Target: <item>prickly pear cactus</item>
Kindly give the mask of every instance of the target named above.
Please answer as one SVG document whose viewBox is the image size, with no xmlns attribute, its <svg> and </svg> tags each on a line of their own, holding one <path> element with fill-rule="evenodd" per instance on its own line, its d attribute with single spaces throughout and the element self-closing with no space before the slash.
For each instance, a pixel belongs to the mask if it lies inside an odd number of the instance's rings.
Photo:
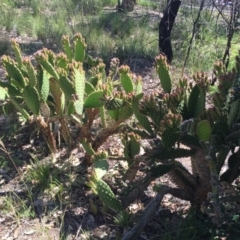
<svg viewBox="0 0 240 240">
<path fill-rule="evenodd" d="M 209 121 L 205 120 L 200 121 L 197 127 L 197 133 L 199 140 L 205 142 L 210 141 L 211 135 L 211 127 Z"/>
<path fill-rule="evenodd" d="M 163 56 L 156 57 L 155 65 L 160 79 L 162 88 L 155 93 L 148 96 L 144 96 L 141 100 L 137 99 L 132 102 L 133 111 L 137 122 L 147 133 L 143 134 L 143 130 L 130 128 L 130 131 L 137 133 L 143 138 L 152 138 L 154 135 L 161 140 L 161 146 L 156 150 L 151 148 L 151 153 L 147 151 L 146 154 L 154 162 L 166 163 L 166 159 L 174 161 L 174 166 L 169 173 L 173 182 L 180 188 L 192 193 L 194 197 L 192 203 L 198 205 L 207 199 L 209 191 L 217 191 L 215 180 L 212 180 L 212 176 L 219 174 L 223 165 L 226 160 L 230 149 L 239 145 L 239 121 L 240 117 L 239 110 L 240 96 L 239 92 L 240 76 L 240 57 L 236 59 L 236 68 L 229 72 L 227 72 L 223 64 L 219 62 L 214 66 L 214 72 L 216 77 L 215 86 L 210 86 L 210 81 L 207 74 L 203 73 L 198 73 L 193 76 L 193 82 L 189 82 L 185 79 L 181 79 L 178 86 L 172 88 L 171 79 L 169 73 L 169 68 Z M 220 180 L 230 183 L 239 176 L 240 173 L 237 158 L 237 154 L 233 153 L 229 160 L 229 169 L 219 176 Z M 180 164 L 176 159 L 189 156 L 192 167 L 192 174 Z M 181 145 L 188 146 L 188 150 L 181 147 Z M 210 151 L 212 156 L 207 156 Z"/>
<path fill-rule="evenodd" d="M 130 68 L 127 66 L 122 66 L 119 68 L 120 80 L 123 87 L 127 94 L 128 93 L 133 92 L 134 88 L 134 87 L 130 73 Z"/>
<path fill-rule="evenodd" d="M 162 141 L 164 145 L 167 149 L 171 149 L 173 147 L 180 137 L 180 134 L 179 127 L 182 121 L 182 116 L 178 114 L 166 114 L 163 119 L 160 123 L 160 128 L 162 139 Z"/>
<path fill-rule="evenodd" d="M 134 157 L 140 153 L 140 136 L 136 135 L 138 134 L 130 133 L 129 133 L 125 135 L 125 136 L 122 140 L 122 142 L 124 146 L 124 155 L 127 160 L 129 165 L 131 165 L 134 158 Z"/>
<path fill-rule="evenodd" d="M 90 178 L 90 180 L 88 184 L 89 187 L 91 187 L 92 191 L 99 196 L 100 200 L 109 208 L 116 212 L 117 213 L 123 210 L 121 203 L 116 197 L 109 186 L 107 185 L 108 184 L 101 179 L 100 179 L 93 173 Z"/>
<path fill-rule="evenodd" d="M 94 153 L 93 160 L 94 170 L 95 176 L 99 179 L 101 179 L 107 172 L 109 168 L 109 165 L 107 161 L 108 155 L 106 151 L 101 151 L 103 152 L 99 152 L 95 154 Z"/>
<path fill-rule="evenodd" d="M 166 57 L 162 55 L 160 55 L 155 58 L 155 67 L 159 77 L 161 84 L 162 87 L 165 93 L 170 93 L 172 88 L 171 78 L 170 75 L 169 71 L 169 67 L 167 63 Z"/>
</svg>

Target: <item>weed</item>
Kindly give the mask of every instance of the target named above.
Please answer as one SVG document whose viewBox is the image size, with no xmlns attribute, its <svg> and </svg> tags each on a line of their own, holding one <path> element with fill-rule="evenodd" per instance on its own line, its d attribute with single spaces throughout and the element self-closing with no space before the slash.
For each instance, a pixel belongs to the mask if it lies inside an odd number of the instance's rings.
<svg viewBox="0 0 240 240">
<path fill-rule="evenodd" d="M 122 228 L 126 228 L 130 226 L 132 223 L 131 216 L 128 212 L 124 211 L 120 211 L 122 212 L 118 213 L 116 217 L 114 217 L 114 223 L 120 227 Z"/>
<path fill-rule="evenodd" d="M 11 5 L 6 5 L 8 4 L 1 3 L 1 14 L 0 19 L 1 25 L 5 27 L 6 31 L 8 31 L 12 30 L 13 27 L 16 19 L 16 12 L 14 8 L 13 9 Z"/>
<path fill-rule="evenodd" d="M 20 197 L 13 193 L 10 193 L 7 197 L 3 198 L 3 200 L 1 204 L 0 202 L 0 207 L 1 211 L 6 213 L 13 217 L 19 224 L 21 218 L 33 218 L 35 217 L 35 213 L 32 208 L 33 207 L 29 206 L 28 201 L 21 199 Z"/>
<path fill-rule="evenodd" d="M 35 158 L 33 162 L 31 162 L 31 164 L 28 169 L 25 176 L 26 180 L 32 182 L 37 188 L 41 188 L 39 189 L 44 192 L 46 190 L 52 189 L 54 193 L 55 191 L 57 194 L 60 190 L 60 188 L 58 180 L 58 176 L 59 172 L 58 171 L 51 162 L 43 163 L 39 161 L 39 160 Z"/>
</svg>

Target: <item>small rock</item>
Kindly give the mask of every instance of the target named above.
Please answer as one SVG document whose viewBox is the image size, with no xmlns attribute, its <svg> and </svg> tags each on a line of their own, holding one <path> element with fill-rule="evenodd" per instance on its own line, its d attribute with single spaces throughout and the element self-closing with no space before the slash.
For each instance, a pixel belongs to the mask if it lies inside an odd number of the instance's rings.
<svg viewBox="0 0 240 240">
<path fill-rule="evenodd" d="M 25 233 L 23 234 L 27 235 L 31 235 L 36 232 L 32 229 L 30 229 L 23 232 Z"/>
</svg>

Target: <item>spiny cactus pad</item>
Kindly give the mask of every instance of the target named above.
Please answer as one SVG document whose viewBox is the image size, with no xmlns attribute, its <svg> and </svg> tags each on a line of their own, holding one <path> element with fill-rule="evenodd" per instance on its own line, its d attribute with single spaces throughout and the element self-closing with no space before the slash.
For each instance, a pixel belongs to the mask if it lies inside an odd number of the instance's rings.
<svg viewBox="0 0 240 240">
<path fill-rule="evenodd" d="M 17 84 L 18 82 L 18 87 L 25 87 L 27 84 L 26 80 L 25 80 L 23 75 L 20 69 L 19 68 L 10 57 L 6 56 L 3 56 L 2 58 L 2 62 L 7 72 L 8 76 L 16 81 Z"/>
<path fill-rule="evenodd" d="M 197 127 L 197 133 L 199 140 L 203 141 L 204 142 L 210 141 L 212 130 L 210 124 L 208 120 L 203 120 L 200 122 L 199 123 Z"/>
<path fill-rule="evenodd" d="M 101 179 L 107 172 L 109 168 L 109 165 L 106 159 L 107 159 L 108 156 L 106 152 L 102 152 L 94 154 L 93 158 L 94 170 L 96 178 Z"/>
<path fill-rule="evenodd" d="M 123 210 L 123 208 L 120 202 L 116 197 L 109 186 L 108 187 L 107 183 L 100 179 L 97 179 L 93 174 L 90 178 L 89 186 L 90 184 L 90 186 L 93 190 L 99 197 L 102 202 L 109 208 L 118 213 L 119 212 Z"/>
<path fill-rule="evenodd" d="M 143 128 L 144 128 L 149 132 L 147 133 L 153 134 L 153 132 L 150 122 L 146 116 L 140 113 L 139 108 L 139 101 L 138 99 L 134 99 L 132 103 L 132 109 L 134 114 L 139 122 Z"/>
<path fill-rule="evenodd" d="M 25 66 L 27 70 L 28 76 L 29 82 L 28 80 L 28 85 L 32 86 L 30 87 L 35 87 L 37 83 L 37 79 L 36 72 L 32 64 L 31 65 L 30 59 L 26 58 L 24 58 L 23 63 Z"/>
<path fill-rule="evenodd" d="M 30 86 L 28 86 L 24 88 L 22 95 L 25 102 L 30 111 L 32 111 L 33 114 L 38 115 L 40 110 L 40 98 L 38 93 L 36 89 L 37 88 L 33 88 Z"/>
<path fill-rule="evenodd" d="M 171 149 L 175 144 L 178 140 L 180 136 L 179 132 L 176 131 L 171 129 L 166 129 L 162 134 L 162 140 L 164 145 L 167 149 Z"/>
<path fill-rule="evenodd" d="M 74 57 L 75 61 L 83 62 L 83 61 L 85 57 L 85 50 L 87 46 L 84 39 L 83 38 L 80 33 L 79 33 L 74 36 Z"/>
<path fill-rule="evenodd" d="M 62 47 L 67 56 L 68 59 L 71 63 L 73 56 L 73 55 L 70 42 L 69 40 L 69 36 L 66 35 L 62 37 Z"/>
<path fill-rule="evenodd" d="M 172 86 L 171 79 L 169 72 L 169 66 L 168 66 L 166 57 L 162 55 L 160 55 L 155 58 L 155 64 L 156 70 L 160 80 L 161 84 L 161 85 L 163 89 L 166 93 L 170 93 L 171 91 Z"/>
<path fill-rule="evenodd" d="M 46 70 L 43 70 L 43 72 L 42 76 L 39 80 L 39 84 L 41 97 L 44 102 L 46 102 L 49 94 L 50 89 L 50 85 L 49 80 L 51 76 Z"/>
<path fill-rule="evenodd" d="M 11 46 L 14 52 L 15 57 L 17 61 L 18 67 L 21 68 L 22 66 L 22 59 L 20 47 L 18 43 L 17 43 L 15 39 L 12 39 L 11 42 Z"/>
<path fill-rule="evenodd" d="M 65 76 L 61 76 L 59 79 L 59 83 L 61 87 L 61 88 L 68 99 L 71 99 L 72 95 L 75 94 L 74 84 L 72 82 L 69 78 Z"/>
<path fill-rule="evenodd" d="M 231 107 L 228 118 L 228 124 L 231 129 L 233 123 L 236 122 L 236 121 L 238 117 L 238 115 L 240 111 L 240 99 L 237 99 L 237 100 L 231 103 Z"/>
<path fill-rule="evenodd" d="M 84 103 L 84 107 L 89 108 L 98 108 L 103 106 L 104 104 L 104 99 L 105 91 L 97 91 L 93 92 L 89 95 L 87 97 Z"/>
<path fill-rule="evenodd" d="M 126 68 L 126 66 L 123 66 L 119 69 L 120 73 L 120 79 L 122 86 L 126 92 L 127 93 L 133 92 L 134 88 L 134 85 L 129 72 L 126 69 L 124 72 L 124 68 Z"/>
<path fill-rule="evenodd" d="M 86 81 L 85 84 L 85 91 L 86 95 L 88 95 L 95 91 L 96 90 L 92 84 L 90 82 Z"/>
<path fill-rule="evenodd" d="M 81 106 L 81 109 L 78 109 L 78 114 L 82 114 L 83 108 L 84 95 L 85 87 L 85 73 L 81 66 L 73 66 L 73 73 L 71 77 L 74 84 L 75 92 L 78 101 Z"/>
<path fill-rule="evenodd" d="M 58 79 L 59 77 L 59 76 L 56 70 L 50 61 L 48 61 L 48 57 L 47 55 L 42 52 L 44 51 L 40 52 L 36 55 L 36 58 L 39 63 L 53 78 Z"/>
</svg>

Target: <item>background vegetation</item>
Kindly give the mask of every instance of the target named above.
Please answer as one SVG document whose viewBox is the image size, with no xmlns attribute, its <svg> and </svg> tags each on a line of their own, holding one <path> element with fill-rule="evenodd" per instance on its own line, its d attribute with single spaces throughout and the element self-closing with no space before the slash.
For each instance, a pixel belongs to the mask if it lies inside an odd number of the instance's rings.
<svg viewBox="0 0 240 240">
<path fill-rule="evenodd" d="M 0 17 L 0 27 L 1 31 L 0 38 L 1 43 L 0 54 L 4 54 L 9 48 L 8 42 L 9 36 L 17 36 L 23 39 L 27 39 L 32 38 L 30 42 L 39 41 L 35 44 L 35 48 L 38 48 L 40 43 L 47 44 L 52 48 L 59 49 L 60 45 L 61 36 L 67 33 L 70 37 L 77 32 L 81 32 L 83 36 L 88 42 L 88 51 L 97 56 L 101 56 L 107 63 L 113 57 L 119 57 L 122 61 L 134 57 L 153 59 L 158 53 L 158 26 L 162 12 L 165 6 L 167 1 L 145 0 L 139 0 L 135 8 L 135 12 L 127 14 L 121 12 L 117 12 L 115 8 L 117 3 L 115 0 L 90 0 L 86 1 L 76 0 L 55 0 L 50 2 L 43 0 L 39 1 L 35 0 L 17 0 L 13 1 L 3 0 L 1 4 L 2 13 Z M 199 70 L 210 71 L 214 60 L 222 58 L 226 46 L 228 30 L 228 26 L 227 21 L 230 16 L 230 12 L 226 10 L 222 15 L 211 7 L 204 10 L 198 23 L 198 28 L 192 44 L 192 50 L 187 63 L 187 71 L 194 72 Z M 183 1 L 172 35 L 172 39 L 174 54 L 174 66 L 181 68 L 183 63 L 192 33 L 193 23 L 197 15 L 199 4 L 195 1 Z M 238 52 L 239 34 L 237 30 L 232 41 L 231 55 L 235 55 Z M 33 43 L 29 48 L 30 43 L 25 50 L 35 51 Z"/>
</svg>

